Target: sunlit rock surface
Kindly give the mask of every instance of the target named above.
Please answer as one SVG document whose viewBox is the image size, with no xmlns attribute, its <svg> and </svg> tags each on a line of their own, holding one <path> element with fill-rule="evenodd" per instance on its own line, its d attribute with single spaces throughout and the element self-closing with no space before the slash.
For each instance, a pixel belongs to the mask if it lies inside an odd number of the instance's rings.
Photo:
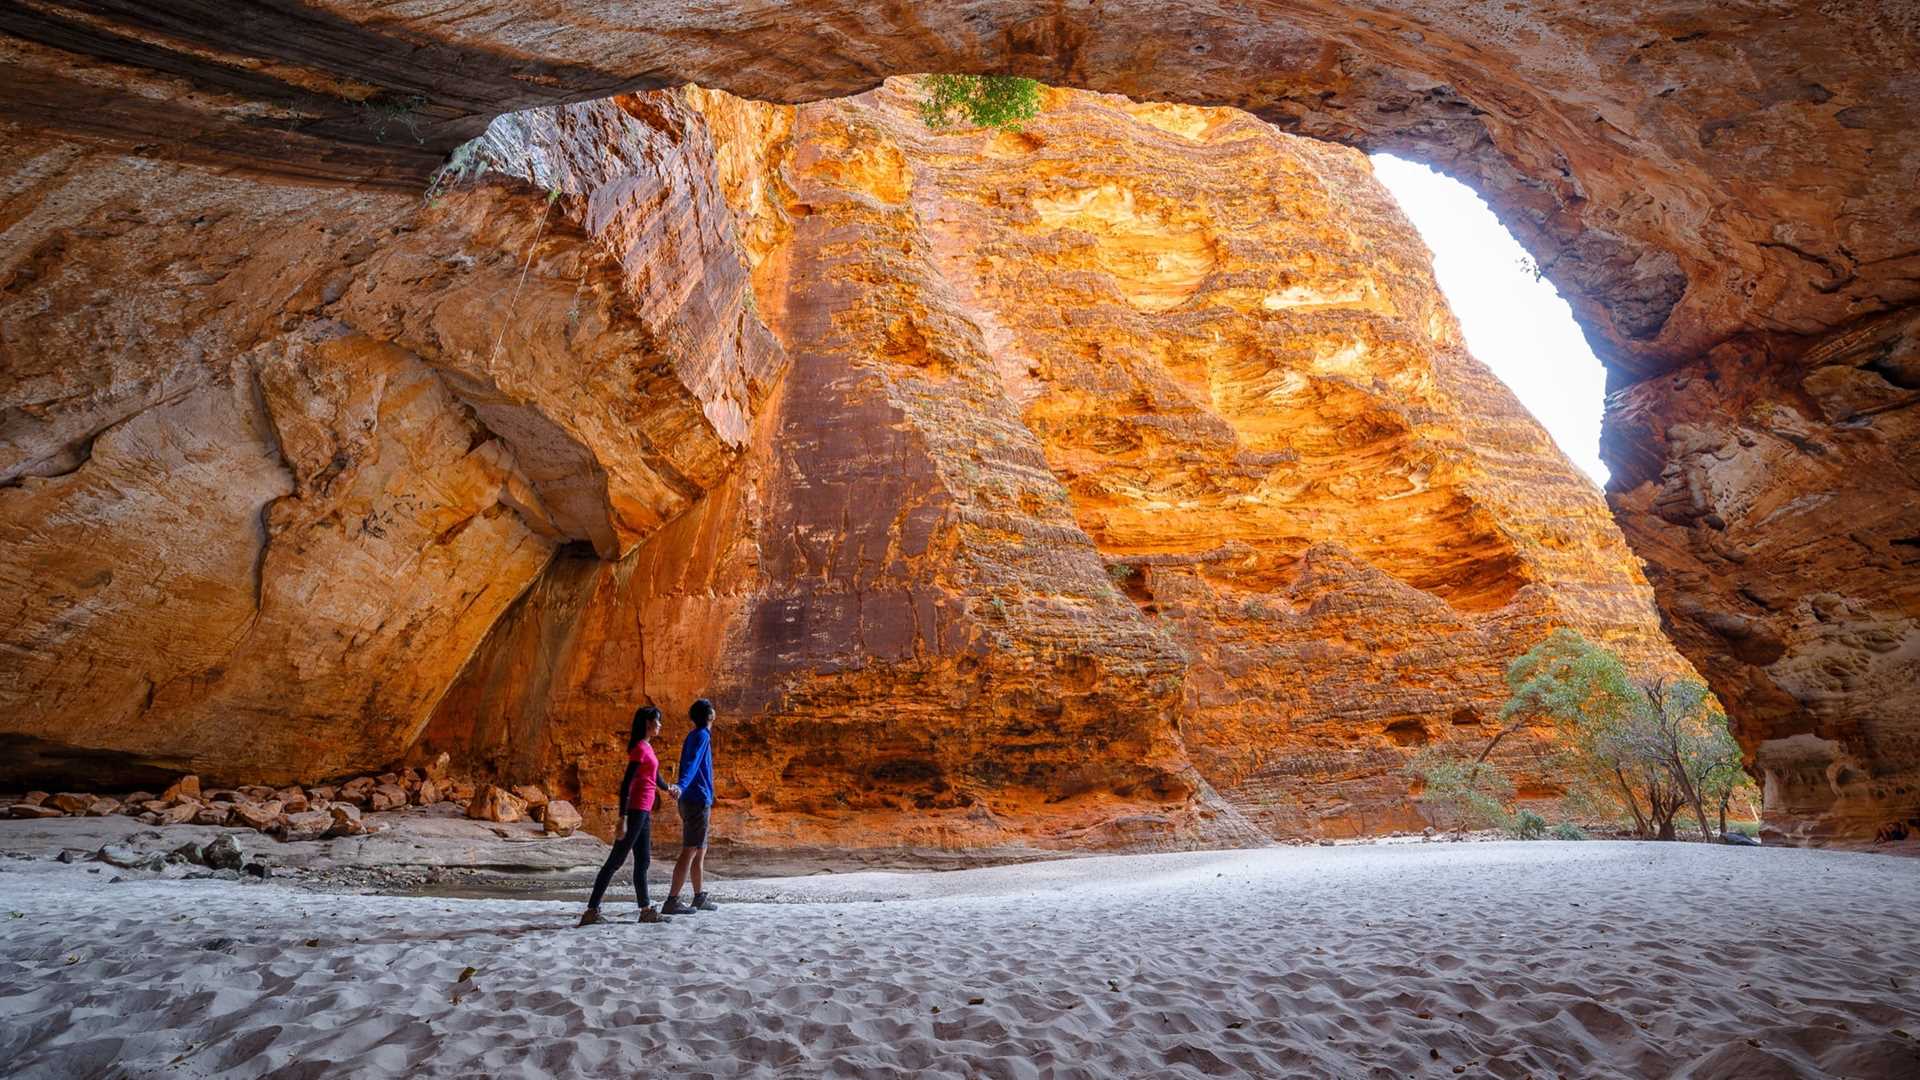
<svg viewBox="0 0 1920 1080">
<path fill-rule="evenodd" d="M 430 199 L 235 178 L 17 135 L 8 141 L 7 263 L 0 298 L 0 480 L 0 702 L 13 772 L 55 771 L 108 780 L 173 769 L 244 782 L 311 779 L 371 768 L 404 752 L 490 627 L 563 545 L 617 559 L 725 477 L 743 447 L 755 405 L 785 356 L 748 310 L 746 268 L 702 137 L 687 139 L 668 113 L 638 126 L 604 103 L 548 117 L 550 138 L 582 148 L 585 165 L 547 154 L 531 185 L 507 172 L 522 163 L 498 156 L 491 180 Z M 581 169 L 616 170 L 626 214 L 602 215 L 584 198 Z"/>
<path fill-rule="evenodd" d="M 1429 258 L 1358 152 L 1281 134 L 1247 115 L 1056 91 L 1039 120 L 1009 135 L 929 133 L 913 112 L 909 83 L 857 99 L 780 111 L 704 94 L 710 124 L 737 158 L 780 163 L 773 201 L 734 200 L 743 216 L 781 220 L 782 247 L 756 264 L 758 304 L 792 362 L 739 474 L 620 563 L 566 554 L 500 626 L 440 707 L 420 751 L 492 755 L 501 771 L 578 782 L 603 817 L 619 775 L 618 734 L 643 693 L 670 710 L 670 744 L 688 701 L 706 692 L 722 709 L 722 820 L 729 835 L 767 844 L 1184 844 L 1419 828 L 1401 768 L 1419 746 L 1452 741 L 1476 750 L 1493 734 L 1504 664 L 1555 625 L 1572 625 L 1616 645 L 1651 672 L 1688 670 L 1659 634 L 1650 592 L 1598 496 L 1498 382 L 1468 356 L 1431 279 Z M 1499 753 L 1532 798 L 1558 792 L 1541 735 L 1523 732 Z"/>
</svg>

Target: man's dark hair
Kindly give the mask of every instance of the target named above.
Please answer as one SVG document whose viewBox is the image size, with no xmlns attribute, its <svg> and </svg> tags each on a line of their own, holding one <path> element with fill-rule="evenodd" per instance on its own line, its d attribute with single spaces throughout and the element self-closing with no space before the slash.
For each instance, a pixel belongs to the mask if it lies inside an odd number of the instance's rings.
<svg viewBox="0 0 1920 1080">
<path fill-rule="evenodd" d="M 660 709 L 649 704 L 638 707 L 633 715 L 629 741 L 630 749 L 648 735 L 651 725 L 660 718 Z"/>
<path fill-rule="evenodd" d="M 706 729 L 711 723 L 715 714 L 715 707 L 708 699 L 702 698 L 695 701 L 689 708 L 689 718 L 697 728 Z"/>
</svg>

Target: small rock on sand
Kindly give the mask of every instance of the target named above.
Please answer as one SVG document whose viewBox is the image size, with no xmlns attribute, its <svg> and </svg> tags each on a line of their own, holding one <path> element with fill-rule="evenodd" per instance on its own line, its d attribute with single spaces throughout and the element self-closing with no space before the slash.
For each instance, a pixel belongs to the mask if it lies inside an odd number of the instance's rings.
<svg viewBox="0 0 1920 1080">
<path fill-rule="evenodd" d="M 203 858 L 206 865 L 216 870 L 238 871 L 244 863 L 243 851 L 232 833 L 223 833 L 208 844 L 203 851 Z"/>
</svg>

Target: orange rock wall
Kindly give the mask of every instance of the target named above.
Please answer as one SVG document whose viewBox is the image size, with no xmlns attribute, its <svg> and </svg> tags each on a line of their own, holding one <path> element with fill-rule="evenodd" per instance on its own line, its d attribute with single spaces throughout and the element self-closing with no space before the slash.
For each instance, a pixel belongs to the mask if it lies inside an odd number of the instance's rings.
<svg viewBox="0 0 1920 1080">
<path fill-rule="evenodd" d="M 235 782 L 310 780 L 376 767 L 404 752 L 490 627 L 564 544 L 616 558 L 686 508 L 732 469 L 759 400 L 785 356 L 750 311 L 747 267 L 708 158 L 690 159 L 674 125 L 623 128 L 612 105 L 568 109 L 549 124 L 552 141 L 642 154 L 646 168 L 621 172 L 640 217 L 597 214 L 564 158 L 542 155 L 554 174 L 517 178 L 506 150 L 489 150 L 487 179 L 427 199 L 233 178 L 12 134 L 0 341 L 0 537 L 0 703 L 14 771 L 114 780 L 145 770 L 188 770 Z M 650 131 L 645 146 L 617 145 L 607 131 Z M 606 169 L 619 159 L 593 149 L 586 167 Z"/>
<path fill-rule="evenodd" d="M 1623 528 L 1646 558 L 1676 641 L 1697 663 L 1728 708 L 1764 788 L 1768 826 L 1793 839 L 1868 838 L 1920 829 L 1920 533 L 1920 318 L 1897 315 L 1870 319 L 1788 354 L 1733 346 L 1694 366 L 1622 391 L 1609 406 L 1609 453 L 1626 464 L 1616 474 L 1612 501 Z"/>
<path fill-rule="evenodd" d="M 1490 737 L 1505 663 L 1554 626 L 1573 625 L 1618 645 L 1649 670 L 1687 670 L 1659 633 L 1650 593 L 1595 492 L 1494 379 L 1465 354 L 1418 242 L 1356 152 L 1283 135 L 1245 115 L 1054 92 L 1042 117 L 1018 135 L 933 134 L 922 127 L 903 83 L 862 98 L 798 108 L 779 175 L 791 239 L 756 272 L 761 303 L 792 361 L 739 476 L 618 564 L 563 558 L 498 629 L 438 710 L 420 751 L 495 752 L 503 776 L 551 779 L 607 824 L 627 715 L 645 698 L 668 709 L 670 753 L 690 699 L 705 692 L 721 705 L 721 832 L 763 845 L 1144 846 L 1419 828 L 1400 769 L 1417 745 Z M 1535 798 L 1556 793 L 1538 736 L 1505 743 L 1502 759 Z M 732 114 L 743 105 L 708 95 L 706 107 Z"/>
</svg>

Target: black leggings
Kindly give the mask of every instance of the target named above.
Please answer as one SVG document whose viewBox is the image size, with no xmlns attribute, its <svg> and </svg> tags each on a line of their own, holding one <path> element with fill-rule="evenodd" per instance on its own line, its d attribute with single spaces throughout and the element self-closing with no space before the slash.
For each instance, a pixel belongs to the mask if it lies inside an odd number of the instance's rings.
<svg viewBox="0 0 1920 1080">
<path fill-rule="evenodd" d="M 639 905 L 644 908 L 650 904 L 646 877 L 650 863 L 651 841 L 650 831 L 651 817 L 650 811 L 628 810 L 623 835 L 614 843 L 612 851 L 598 874 L 588 906 L 598 908 L 612 877 L 631 852 L 636 862 L 634 878 L 636 897 Z"/>
</svg>

